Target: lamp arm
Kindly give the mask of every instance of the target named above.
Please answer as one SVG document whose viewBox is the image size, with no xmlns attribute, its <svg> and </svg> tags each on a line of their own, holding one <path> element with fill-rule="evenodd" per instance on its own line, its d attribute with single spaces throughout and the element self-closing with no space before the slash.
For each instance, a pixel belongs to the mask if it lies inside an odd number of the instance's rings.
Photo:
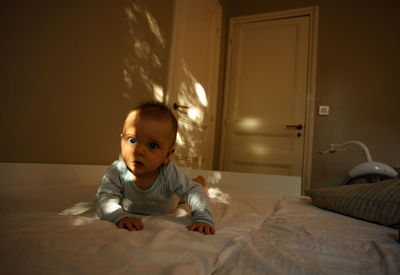
<svg viewBox="0 0 400 275">
<path fill-rule="evenodd" d="M 372 162 L 372 158 L 368 148 L 365 144 L 359 141 L 353 140 L 351 141 L 346 142 L 339 144 L 330 144 L 330 147 L 329 152 L 335 152 L 337 148 L 338 149 L 344 147 L 344 151 L 349 149 L 349 147 L 348 145 L 354 144 L 360 146 L 362 149 L 365 157 L 368 162 Z"/>
</svg>

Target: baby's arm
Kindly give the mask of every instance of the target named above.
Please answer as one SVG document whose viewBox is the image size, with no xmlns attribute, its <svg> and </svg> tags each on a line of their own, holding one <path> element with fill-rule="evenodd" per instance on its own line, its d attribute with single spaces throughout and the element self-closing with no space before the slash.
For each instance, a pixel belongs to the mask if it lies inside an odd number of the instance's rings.
<svg viewBox="0 0 400 275">
<path fill-rule="evenodd" d="M 209 194 L 208 189 L 208 185 L 207 185 L 205 180 L 203 176 L 199 175 L 196 178 L 192 179 L 194 181 L 198 183 L 203 186 L 204 189 L 208 197 Z"/>
<path fill-rule="evenodd" d="M 208 197 L 206 191 L 208 188 L 203 177 L 199 176 L 191 181 L 172 161 L 167 167 L 167 175 L 169 175 L 169 182 L 171 185 L 171 189 L 188 204 L 191 209 L 191 213 L 193 217 L 193 222 L 191 226 L 187 226 L 189 230 L 207 234 L 215 234 L 215 231 L 213 221 L 213 216 L 211 210 L 211 205 Z"/>
<path fill-rule="evenodd" d="M 118 226 L 119 223 L 124 224 L 122 220 L 125 218 L 130 218 L 131 214 L 124 211 L 123 207 L 121 205 L 121 201 L 123 197 L 122 187 L 122 183 L 118 173 L 117 163 L 115 161 L 106 172 L 102 180 L 102 183 L 96 195 L 95 200 L 95 204 L 96 210 L 98 214 L 101 219 L 110 221 Z"/>
<path fill-rule="evenodd" d="M 215 230 L 213 226 L 211 224 L 203 222 L 197 221 L 198 222 L 194 222 L 191 226 L 187 226 L 190 231 L 196 231 L 200 233 L 205 233 L 203 234 L 209 235 L 209 234 L 213 235 L 215 234 Z M 209 195 L 208 191 L 208 187 L 205 180 L 203 176 L 200 175 L 193 179 L 192 180 L 202 185 L 207 195 Z"/>
</svg>

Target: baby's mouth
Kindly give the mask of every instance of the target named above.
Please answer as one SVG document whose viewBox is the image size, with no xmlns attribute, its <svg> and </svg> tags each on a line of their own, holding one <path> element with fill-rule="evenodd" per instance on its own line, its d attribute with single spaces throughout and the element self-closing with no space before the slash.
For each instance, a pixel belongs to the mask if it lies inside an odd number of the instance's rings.
<svg viewBox="0 0 400 275">
<path fill-rule="evenodd" d="M 136 167 L 142 167 L 144 164 L 142 162 L 138 161 L 133 161 L 133 165 Z"/>
</svg>

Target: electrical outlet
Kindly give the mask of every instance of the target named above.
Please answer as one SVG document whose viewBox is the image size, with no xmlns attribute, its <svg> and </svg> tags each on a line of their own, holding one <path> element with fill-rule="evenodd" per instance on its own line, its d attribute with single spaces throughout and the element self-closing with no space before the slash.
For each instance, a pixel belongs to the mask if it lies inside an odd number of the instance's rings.
<svg viewBox="0 0 400 275">
<path fill-rule="evenodd" d="M 325 116 L 329 115 L 330 111 L 330 107 L 326 105 L 320 105 L 319 107 L 318 114 L 321 116 Z"/>
</svg>

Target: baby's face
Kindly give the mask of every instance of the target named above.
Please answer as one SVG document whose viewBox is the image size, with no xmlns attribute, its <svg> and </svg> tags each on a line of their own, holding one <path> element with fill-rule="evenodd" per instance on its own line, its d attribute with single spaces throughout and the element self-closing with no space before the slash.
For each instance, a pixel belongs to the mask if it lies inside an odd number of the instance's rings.
<svg viewBox="0 0 400 275">
<path fill-rule="evenodd" d="M 173 133 L 171 120 L 166 119 L 158 120 L 140 117 L 139 111 L 133 111 L 127 118 L 125 122 L 125 129 L 121 139 L 121 154 L 124 161 L 127 166 L 132 172 L 136 179 L 151 177 L 158 173 L 158 169 L 163 163 L 167 163 L 170 156 L 174 151 L 174 150 L 171 146 L 173 139 Z"/>
</svg>

